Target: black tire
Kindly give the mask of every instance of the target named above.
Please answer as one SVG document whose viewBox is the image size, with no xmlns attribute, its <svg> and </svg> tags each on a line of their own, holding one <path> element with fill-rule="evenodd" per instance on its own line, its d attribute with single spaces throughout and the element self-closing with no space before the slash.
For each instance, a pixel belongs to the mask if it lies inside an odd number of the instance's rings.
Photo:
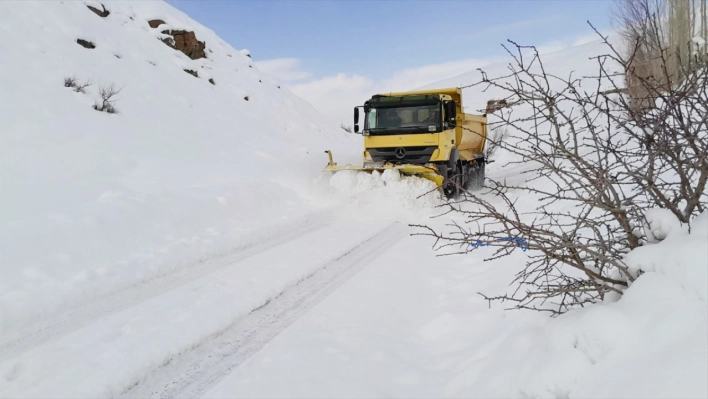
<svg viewBox="0 0 708 399">
<path fill-rule="evenodd" d="M 477 160 L 474 164 L 469 167 L 468 181 L 466 186 L 467 190 L 472 191 L 477 191 L 481 190 L 484 186 L 485 174 L 485 162 L 482 160 Z"/>
<path fill-rule="evenodd" d="M 459 197 L 462 188 L 462 184 L 461 184 L 463 180 L 462 171 L 459 164 L 455 164 L 455 169 L 450 172 L 450 177 L 446 178 L 443 184 L 443 192 L 447 198 L 455 198 Z"/>
</svg>

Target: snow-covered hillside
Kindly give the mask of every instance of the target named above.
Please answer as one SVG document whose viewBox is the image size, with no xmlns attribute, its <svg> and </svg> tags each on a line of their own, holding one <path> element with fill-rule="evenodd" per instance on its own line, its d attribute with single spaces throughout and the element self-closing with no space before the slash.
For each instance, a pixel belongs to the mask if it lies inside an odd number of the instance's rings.
<svg viewBox="0 0 708 399">
<path fill-rule="evenodd" d="M 210 31 L 164 2 L 106 2 L 109 15 L 103 18 L 90 10 L 88 4 L 102 11 L 101 3 L 73 1 L 29 2 L 10 1 L 0 3 L 0 32 L 9 39 L 0 42 L 0 121 L 0 189 L 0 334 L 59 309 L 193 263 L 205 255 L 218 253 L 232 247 L 235 241 L 244 244 L 258 239 L 259 231 L 286 221 L 313 208 L 303 198 L 326 161 L 325 149 L 332 149 L 340 160 L 358 152 L 357 142 L 299 98 L 256 69 L 246 51 L 235 50 Z M 197 40 L 205 43 L 205 58 L 193 59 L 163 43 L 167 30 L 194 32 Z M 92 109 L 99 100 L 99 89 L 113 84 L 119 90 L 114 115 Z M 91 82 L 83 94 L 63 85 L 65 77 L 75 77 L 79 85 Z M 91 42 L 96 48 L 86 48 L 76 42 L 80 39 Z M 165 21 L 155 29 L 148 25 L 151 20 Z M 198 77 L 184 71 L 196 71 Z"/>
<path fill-rule="evenodd" d="M 406 187 L 401 198 L 410 201 L 430 189 L 430 182 L 390 177 L 384 190 L 381 180 L 342 181 L 332 191 L 322 170 L 327 160 L 324 149 L 333 150 L 338 162 L 359 162 L 361 138 L 342 131 L 302 100 L 256 69 L 247 50 L 236 50 L 207 29 L 164 2 L 0 1 L 0 32 L 11 39 L 0 42 L 0 154 L 0 397 L 114 397 L 137 387 L 149 374 L 170 364 L 188 365 L 194 350 L 220 344 L 216 337 L 234 338 L 260 317 L 282 323 L 246 337 L 246 357 L 289 324 L 294 316 L 280 317 L 278 312 L 301 315 L 392 241 L 405 237 L 405 231 L 389 217 L 400 210 L 396 186 Z M 350 209 L 333 209 L 332 202 L 368 206 L 367 190 L 379 188 L 391 207 L 368 213 L 365 221 Z M 117 113 L 99 112 L 102 91 L 112 86 L 120 92 L 111 99 Z"/>
</svg>

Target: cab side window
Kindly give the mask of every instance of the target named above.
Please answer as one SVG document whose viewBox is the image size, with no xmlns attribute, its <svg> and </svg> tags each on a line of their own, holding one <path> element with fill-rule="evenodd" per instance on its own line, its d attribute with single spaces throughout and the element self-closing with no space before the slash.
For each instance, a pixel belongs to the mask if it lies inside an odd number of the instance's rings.
<svg viewBox="0 0 708 399">
<path fill-rule="evenodd" d="M 369 113 L 367 115 L 367 129 L 371 129 L 379 127 L 379 125 L 377 122 L 377 110 L 375 109 L 371 109 Z"/>
</svg>

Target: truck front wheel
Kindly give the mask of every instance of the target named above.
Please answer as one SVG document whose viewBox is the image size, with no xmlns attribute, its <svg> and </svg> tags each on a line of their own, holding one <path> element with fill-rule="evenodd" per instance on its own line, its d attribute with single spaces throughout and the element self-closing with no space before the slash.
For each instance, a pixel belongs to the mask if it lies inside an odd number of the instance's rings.
<svg viewBox="0 0 708 399">
<path fill-rule="evenodd" d="M 468 180 L 466 188 L 471 191 L 477 191 L 481 190 L 484 186 L 485 174 L 485 162 L 482 160 L 477 160 L 474 164 L 470 165 L 468 175 Z"/>
<path fill-rule="evenodd" d="M 448 172 L 448 177 L 444 179 L 443 186 L 443 192 L 447 198 L 457 198 L 460 194 L 462 188 L 463 176 L 463 170 L 461 169 L 459 164 L 455 164 L 454 170 Z"/>
</svg>

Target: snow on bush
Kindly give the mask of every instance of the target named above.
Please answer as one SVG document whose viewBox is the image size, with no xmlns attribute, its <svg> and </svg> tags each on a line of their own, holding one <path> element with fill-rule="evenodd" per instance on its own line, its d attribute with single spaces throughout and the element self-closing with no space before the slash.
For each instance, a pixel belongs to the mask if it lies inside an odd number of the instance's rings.
<svg viewBox="0 0 708 399">
<path fill-rule="evenodd" d="M 661 243 L 638 248 L 629 253 L 625 259 L 631 270 L 636 274 L 651 272 L 659 273 L 666 276 L 670 276 L 673 281 L 684 289 L 690 295 L 695 296 L 703 301 L 708 301 L 708 212 L 704 212 L 693 221 L 689 235 L 680 225 L 673 214 L 654 210 L 651 226 L 654 237 L 665 237 Z M 663 252 L 660 248 L 664 248 Z"/>
<path fill-rule="evenodd" d="M 679 235 L 687 231 L 673 213 L 666 209 L 658 208 L 654 208 L 646 211 L 644 216 L 646 220 L 644 230 L 647 240 L 652 243 L 655 243 L 663 240 L 671 235 Z"/>
</svg>

